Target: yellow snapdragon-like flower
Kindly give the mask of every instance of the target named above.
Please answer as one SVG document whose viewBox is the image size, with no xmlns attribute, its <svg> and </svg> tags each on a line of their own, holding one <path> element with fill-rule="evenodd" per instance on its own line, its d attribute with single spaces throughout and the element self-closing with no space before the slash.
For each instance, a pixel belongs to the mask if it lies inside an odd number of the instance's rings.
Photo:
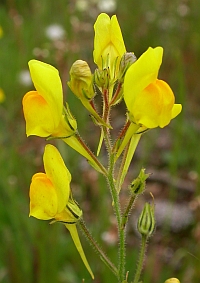
<svg viewBox="0 0 200 283">
<path fill-rule="evenodd" d="M 101 13 L 98 17 L 95 23 L 94 27 L 95 31 L 94 44 L 94 50 L 93 54 L 94 60 L 100 70 L 102 70 L 109 67 L 111 74 L 111 79 L 113 78 L 118 70 L 120 61 L 126 50 L 123 39 L 120 27 L 116 16 L 115 15 L 110 18 L 107 14 Z"/>
<path fill-rule="evenodd" d="M 63 93 L 61 80 L 57 69 L 50 65 L 36 60 L 31 60 L 29 63 L 30 72 L 36 91 L 31 91 L 25 94 L 22 101 L 25 120 L 26 120 L 26 132 L 27 136 L 34 135 L 42 137 L 47 137 L 60 138 L 75 150 L 85 157 L 89 161 L 92 166 L 101 171 L 94 160 L 76 136 L 77 130 L 77 124 L 75 119 L 72 115 L 67 104 L 65 108 L 63 105 Z"/>
<path fill-rule="evenodd" d="M 75 120 L 71 121 L 73 124 L 71 125 L 67 122 L 66 117 L 63 112 L 63 97 L 62 84 L 59 75 L 58 70 L 52 66 L 48 64 L 41 62 L 37 60 L 30 60 L 29 63 L 30 72 L 36 91 L 31 91 L 26 94 L 23 99 L 23 109 L 26 122 L 26 130 L 27 136 L 36 135 L 41 137 L 56 136 L 64 137 L 69 136 L 73 134 L 77 127 Z"/>
<path fill-rule="evenodd" d="M 70 186 L 71 179 L 71 175 L 66 167 L 62 158 L 60 154 L 56 148 L 48 143 L 45 148 L 43 159 L 44 163 L 45 173 L 37 173 L 32 177 L 32 181 L 30 187 L 30 215 L 38 219 L 44 220 L 48 220 L 53 219 L 54 221 L 58 221 L 63 222 L 70 233 L 77 249 L 86 267 L 93 278 L 93 274 L 88 263 L 81 245 L 76 226 L 77 222 L 82 215 L 82 211 L 76 203 L 72 198 Z"/>
<path fill-rule="evenodd" d="M 164 127 L 170 123 L 171 119 L 175 118 L 182 110 L 181 104 L 175 104 L 175 100 L 174 95 L 171 89 L 167 83 L 163 81 L 158 79 L 158 73 L 162 60 L 163 52 L 163 48 L 159 47 L 153 48 L 150 47 L 135 63 L 131 65 L 127 72 L 125 76 L 124 85 L 124 99 L 129 112 L 129 116 L 131 121 L 139 125 L 141 125 L 147 128 Z"/>
</svg>

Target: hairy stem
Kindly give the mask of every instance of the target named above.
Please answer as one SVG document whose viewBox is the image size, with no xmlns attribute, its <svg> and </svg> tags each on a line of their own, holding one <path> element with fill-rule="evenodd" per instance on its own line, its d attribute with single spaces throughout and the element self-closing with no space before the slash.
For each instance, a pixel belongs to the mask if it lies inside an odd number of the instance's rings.
<svg viewBox="0 0 200 283">
<path fill-rule="evenodd" d="M 80 219 L 79 223 L 78 221 L 79 226 L 85 235 L 90 244 L 91 244 L 97 253 L 100 257 L 102 261 L 106 264 L 115 275 L 117 278 L 118 276 L 118 271 L 116 267 L 105 254 L 102 250 L 98 245 L 90 233 L 85 224 L 83 220 L 84 219 Z"/>
<path fill-rule="evenodd" d="M 131 195 L 131 196 L 129 200 L 128 204 L 123 215 L 122 219 L 121 228 L 124 229 L 125 229 L 126 223 L 127 225 L 128 217 L 135 201 L 137 196 L 135 195 Z"/>
<path fill-rule="evenodd" d="M 141 247 L 139 256 L 137 268 L 134 279 L 133 283 L 138 283 L 139 279 L 140 279 L 141 272 L 143 267 L 143 264 L 145 256 L 146 246 L 148 237 L 146 235 L 142 235 Z"/>
<path fill-rule="evenodd" d="M 113 204 L 116 215 L 118 227 L 119 239 L 119 261 L 118 265 L 119 275 L 119 282 L 121 282 L 124 280 L 125 276 L 125 230 L 121 228 L 121 220 L 122 222 L 121 215 L 121 211 L 119 197 L 118 193 L 116 189 L 114 180 L 113 176 L 114 166 L 114 155 L 113 153 L 110 157 L 110 161 L 108 175 L 108 182 L 110 187 L 111 193 L 113 200 Z"/>
<path fill-rule="evenodd" d="M 93 160 L 94 162 L 104 175 L 107 175 L 107 171 L 106 169 L 101 163 L 95 155 L 89 148 L 82 139 L 78 133 L 77 132 L 76 137 L 79 142 L 87 152 Z"/>
</svg>

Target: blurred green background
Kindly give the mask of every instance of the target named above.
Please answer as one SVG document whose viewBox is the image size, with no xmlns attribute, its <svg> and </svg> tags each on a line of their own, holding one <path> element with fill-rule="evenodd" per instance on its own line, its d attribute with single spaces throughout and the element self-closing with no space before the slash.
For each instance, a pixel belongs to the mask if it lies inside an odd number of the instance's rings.
<svg viewBox="0 0 200 283">
<path fill-rule="evenodd" d="M 60 72 L 63 84 L 65 98 L 77 120 L 80 133 L 95 152 L 100 132 L 92 124 L 85 110 L 80 111 L 81 103 L 70 93 L 66 83 L 69 78 L 69 70 L 72 63 L 77 59 L 87 60 L 94 71 L 92 59 L 93 43 L 93 25 L 99 12 L 106 12 L 110 15 L 116 14 L 122 30 L 127 50 L 133 51 L 138 58 L 149 46 L 155 47 L 160 45 L 164 47 L 164 57 L 159 76 L 170 84 L 176 96 L 176 103 L 183 103 L 183 112 L 164 129 L 154 129 L 144 135 L 138 148 L 127 181 L 127 185 L 138 173 L 139 168 L 143 166 L 152 174 L 148 182 L 147 191 L 138 203 L 134 214 L 129 223 L 127 241 L 127 268 L 132 278 L 137 260 L 139 240 L 135 227 L 135 217 L 151 191 L 154 195 L 157 206 L 158 223 L 155 235 L 150 239 L 143 277 L 145 283 L 163 282 L 169 277 L 178 277 L 182 283 L 200 283 L 200 201 L 199 192 L 200 152 L 199 148 L 200 134 L 200 13 L 198 0 L 142 0 L 138 1 L 130 0 L 69 0 L 0 0 L 0 26 L 3 32 L 0 41 L 0 89 L 5 95 L 5 100 L 0 102 L 0 283 L 63 283 L 83 282 L 92 282 L 83 265 L 68 233 L 62 225 L 56 224 L 49 226 L 48 222 L 29 218 L 29 201 L 28 194 L 30 181 L 33 174 L 43 170 L 42 157 L 45 140 L 35 137 L 26 138 L 21 100 L 24 94 L 33 88 L 28 73 L 27 62 L 34 58 L 54 65 Z M 111 203 L 105 181 L 94 172 L 81 157 L 62 143 L 57 143 L 73 177 L 72 189 L 84 212 L 84 216 L 92 233 L 110 256 L 116 263 L 117 234 L 113 220 Z M 95 283 L 116 282 L 112 274 L 103 265 L 83 237 L 81 239 L 88 259 L 95 274 Z M 125 107 L 115 107 L 113 117 L 114 125 L 120 129 L 124 116 Z M 124 190 L 122 202 L 126 203 L 128 193 Z"/>
</svg>

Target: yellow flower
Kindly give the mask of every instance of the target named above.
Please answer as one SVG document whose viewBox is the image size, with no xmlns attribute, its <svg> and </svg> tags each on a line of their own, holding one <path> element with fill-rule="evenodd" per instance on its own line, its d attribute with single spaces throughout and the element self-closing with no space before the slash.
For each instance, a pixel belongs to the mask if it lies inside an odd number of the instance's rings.
<svg viewBox="0 0 200 283">
<path fill-rule="evenodd" d="M 161 80 L 157 79 L 159 69 L 162 61 L 163 49 L 160 47 L 152 48 L 150 47 L 135 63 L 131 65 L 127 72 L 125 76 L 124 85 L 124 99 L 129 112 L 129 116 L 131 121 L 139 125 L 145 126 L 147 128 L 164 127 L 170 123 L 171 119 L 175 118 L 182 110 L 181 104 L 174 104 L 175 100 L 174 95 L 171 89 L 167 83 Z"/>
<path fill-rule="evenodd" d="M 94 60 L 100 70 L 102 70 L 109 67 L 111 74 L 111 80 L 118 71 L 120 61 L 123 55 L 126 51 L 120 27 L 116 16 L 115 15 L 110 18 L 107 14 L 101 13 L 98 17 L 94 26 L 95 31 L 94 44 L 94 50 L 93 54 Z"/>
<path fill-rule="evenodd" d="M 4 92 L 0 87 L 0 103 L 4 102 L 5 98 L 5 96 Z"/>
<path fill-rule="evenodd" d="M 44 162 L 45 173 L 37 173 L 33 176 L 32 181 L 30 188 L 30 215 L 35 217 L 39 219 L 48 220 L 54 218 L 66 209 L 66 205 L 68 202 L 70 194 L 70 190 L 71 174 L 65 166 L 64 162 L 61 157 L 58 151 L 54 146 L 50 145 L 46 145 L 44 154 L 43 158 Z"/>
<path fill-rule="evenodd" d="M 85 265 L 92 277 L 94 277 L 86 258 L 80 242 L 80 241 L 76 227 L 76 223 L 82 215 L 82 211 L 76 203 L 72 198 L 70 187 L 71 177 L 70 173 L 66 167 L 62 158 L 60 154 L 56 148 L 48 143 L 45 148 L 43 159 L 44 163 L 45 173 L 37 173 L 32 177 L 32 181 L 30 187 L 30 216 L 43 220 L 47 220 L 54 219 L 54 221 L 59 221 L 64 222 L 71 235 L 75 245 Z"/>
<path fill-rule="evenodd" d="M 67 117 L 63 113 L 63 97 L 62 86 L 58 71 L 57 69 L 50 65 L 36 60 L 29 61 L 29 66 L 32 80 L 35 87 L 37 91 L 31 91 L 26 94 L 23 99 L 23 109 L 26 122 L 26 130 L 27 136 L 33 135 L 42 136 L 40 137 L 57 136 L 64 137 L 72 135 L 76 129 L 77 125 L 75 120 L 70 120 L 73 124 L 69 126 L 69 120 L 67 123 Z"/>
<path fill-rule="evenodd" d="M 180 283 L 180 281 L 176 278 L 169 278 L 171 279 L 167 279 L 164 283 Z"/>
</svg>

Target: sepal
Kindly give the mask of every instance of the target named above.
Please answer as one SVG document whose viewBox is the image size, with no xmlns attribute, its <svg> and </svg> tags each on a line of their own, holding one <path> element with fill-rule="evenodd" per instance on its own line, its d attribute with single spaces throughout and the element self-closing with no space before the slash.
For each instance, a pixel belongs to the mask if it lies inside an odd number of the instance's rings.
<svg viewBox="0 0 200 283">
<path fill-rule="evenodd" d="M 92 271 L 87 260 L 81 244 L 77 230 L 76 225 L 74 224 L 65 224 L 66 227 L 69 231 L 73 241 L 80 256 L 85 266 L 90 274 L 92 278 L 93 280 L 94 278 L 94 276 Z"/>
<path fill-rule="evenodd" d="M 133 135 L 137 134 L 138 129 L 141 127 L 136 124 L 132 123 L 131 123 L 128 128 L 123 137 L 121 137 L 119 141 L 117 143 L 117 148 L 115 148 L 116 153 L 115 160 L 116 162 L 117 160 L 123 151 L 130 140 L 133 136 Z"/>
</svg>

